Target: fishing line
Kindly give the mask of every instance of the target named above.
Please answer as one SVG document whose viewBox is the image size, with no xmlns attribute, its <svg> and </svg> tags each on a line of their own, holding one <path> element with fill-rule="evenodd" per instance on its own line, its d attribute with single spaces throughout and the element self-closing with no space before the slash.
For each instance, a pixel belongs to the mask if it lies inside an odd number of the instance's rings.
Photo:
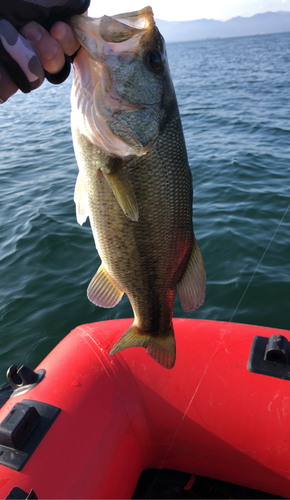
<svg viewBox="0 0 290 500">
<path fill-rule="evenodd" d="M 160 467 L 156 475 L 154 480 L 151 485 L 150 489 L 147 496 L 145 497 L 147 498 L 156 482 L 165 462 L 168 455 L 172 447 L 174 441 L 183 422 L 195 397 L 198 390 L 207 372 L 208 368 L 211 363 L 212 360 L 215 355 L 218 348 L 223 339 L 224 333 L 223 333 L 215 351 L 207 365 L 201 378 L 192 396 L 182 417 L 179 424 L 178 425 L 175 432 L 169 445 L 166 453 L 163 459 Z"/>
<path fill-rule="evenodd" d="M 286 216 L 290 206 L 290 203 L 289 203 L 281 219 L 268 244 L 261 258 L 256 267 L 238 303 L 229 321 L 231 323 L 240 305 L 250 286 L 250 285 L 254 278 L 258 270 L 258 269 L 262 262 L 268 250 L 278 231 Z"/>
<path fill-rule="evenodd" d="M 165 454 L 160 467 L 151 485 L 146 497 L 147 498 L 156 482 L 175 440 L 175 439 L 182 424 L 193 402 L 203 380 L 213 359 L 217 352 L 223 340 L 226 330 L 222 334 L 220 339 L 214 352 L 206 366 L 204 371 L 196 388 L 194 391 L 192 396 L 176 429 L 171 441 Z M 256 274 L 258 269 L 262 262 L 269 248 L 277 233 L 287 214 L 290 207 L 290 203 L 289 203 L 271 238 L 266 247 L 261 258 L 257 265 L 255 270 L 250 279 L 235 309 L 228 323 L 232 322 L 232 321 L 247 291 Z"/>
<path fill-rule="evenodd" d="M 146 498 L 147 498 L 156 482 L 165 462 L 168 455 L 171 449 L 175 439 L 182 424 L 193 402 L 196 395 L 205 376 L 211 363 L 219 348 L 223 340 L 226 330 L 222 334 L 214 352 L 206 366 L 198 384 L 183 414 L 170 443 L 162 461 L 161 465 L 151 485 Z"/>
</svg>

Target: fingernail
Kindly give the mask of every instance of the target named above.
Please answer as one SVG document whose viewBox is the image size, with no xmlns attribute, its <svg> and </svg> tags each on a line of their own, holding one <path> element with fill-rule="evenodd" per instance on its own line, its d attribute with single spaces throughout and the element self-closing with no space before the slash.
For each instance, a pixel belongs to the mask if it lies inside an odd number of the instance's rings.
<svg viewBox="0 0 290 500">
<path fill-rule="evenodd" d="M 52 32 L 51 33 L 54 38 L 60 43 L 65 43 L 69 38 L 70 32 L 68 26 L 64 23 L 59 23 L 54 26 L 54 31 Z"/>
<path fill-rule="evenodd" d="M 37 42 L 42 38 L 42 32 L 39 26 L 35 24 L 31 23 L 26 25 L 22 28 L 21 32 L 24 36 L 24 37 L 30 41 Z"/>
</svg>

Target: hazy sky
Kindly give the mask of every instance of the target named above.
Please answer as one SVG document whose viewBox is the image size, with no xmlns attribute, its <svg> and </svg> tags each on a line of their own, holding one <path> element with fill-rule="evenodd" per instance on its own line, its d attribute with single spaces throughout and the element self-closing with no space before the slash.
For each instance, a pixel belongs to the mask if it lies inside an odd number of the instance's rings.
<svg viewBox="0 0 290 500">
<path fill-rule="evenodd" d="M 203 18 L 221 20 L 223 21 L 239 15 L 241 16 L 248 17 L 257 13 L 261 13 L 269 11 L 280 11 L 278 10 L 290 11 L 290 0 L 108 0 L 103 1 L 99 0 L 91 0 L 91 6 L 89 10 L 89 15 L 93 17 L 99 17 L 105 14 L 110 15 L 127 12 L 134 11 L 149 5 L 153 8 L 155 18 L 163 19 L 168 21 L 181 20 L 193 20 Z"/>
</svg>

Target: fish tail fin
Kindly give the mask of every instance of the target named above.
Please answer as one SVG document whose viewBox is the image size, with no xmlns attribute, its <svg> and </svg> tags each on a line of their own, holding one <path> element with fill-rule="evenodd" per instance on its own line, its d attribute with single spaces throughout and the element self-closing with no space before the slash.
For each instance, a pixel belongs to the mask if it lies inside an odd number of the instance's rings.
<svg viewBox="0 0 290 500">
<path fill-rule="evenodd" d="M 110 355 L 115 354 L 124 349 L 131 347 L 145 347 L 147 354 L 163 367 L 170 369 L 174 367 L 176 355 L 176 349 L 173 325 L 162 335 L 156 336 L 144 332 L 134 324 L 123 334 L 123 335 L 120 339 L 114 346 L 110 352 Z"/>
</svg>

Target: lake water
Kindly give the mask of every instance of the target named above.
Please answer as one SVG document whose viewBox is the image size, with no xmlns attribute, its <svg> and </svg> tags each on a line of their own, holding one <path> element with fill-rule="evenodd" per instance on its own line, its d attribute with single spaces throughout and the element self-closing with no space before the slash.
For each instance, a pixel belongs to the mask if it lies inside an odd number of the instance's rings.
<svg viewBox="0 0 290 500">
<path fill-rule="evenodd" d="M 195 233 L 204 258 L 207 275 L 207 294 L 205 304 L 197 311 L 184 314 L 177 297 L 174 312 L 175 317 L 188 317 L 239 322 L 290 329 L 290 33 L 273 35 L 200 41 L 168 45 L 168 54 L 182 119 L 194 186 L 193 216 Z M 0 184 L 1 188 L 0 207 L 1 230 L 0 235 L 0 385 L 4 383 L 6 370 L 12 364 L 26 364 L 33 369 L 53 347 L 77 325 L 100 320 L 133 317 L 129 301 L 125 298 L 113 309 L 96 308 L 86 297 L 86 287 L 100 264 L 88 222 L 82 228 L 76 222 L 73 195 L 77 172 L 70 131 L 70 96 L 71 78 L 58 88 L 47 83 L 29 95 L 18 93 L 0 108 Z"/>
</svg>

